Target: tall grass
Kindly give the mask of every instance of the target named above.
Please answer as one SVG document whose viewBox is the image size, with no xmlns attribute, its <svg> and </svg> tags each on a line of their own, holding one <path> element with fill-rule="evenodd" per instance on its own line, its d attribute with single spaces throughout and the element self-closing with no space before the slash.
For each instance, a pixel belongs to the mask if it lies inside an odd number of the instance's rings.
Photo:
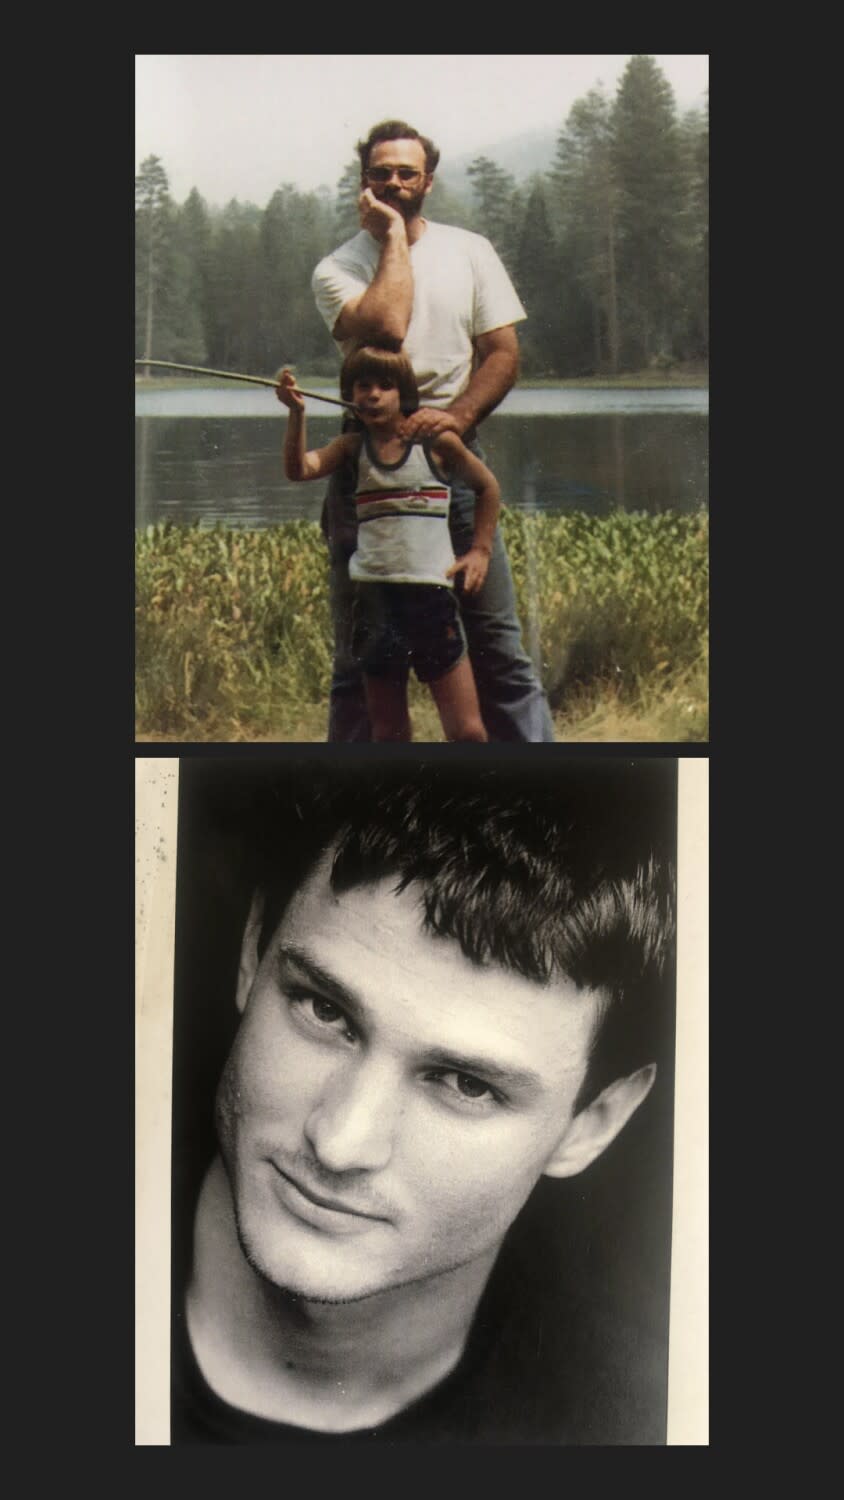
<svg viewBox="0 0 844 1500">
<path fill-rule="evenodd" d="M 331 666 L 327 560 L 321 532 L 314 522 L 294 521 L 261 531 L 157 525 L 137 534 L 136 554 L 136 704 L 138 733 L 179 739 L 322 738 L 313 731 L 327 703 Z M 567 737 L 578 738 L 598 715 L 591 738 L 706 739 L 706 682 L 708 521 L 704 510 L 692 515 L 615 512 L 598 518 L 577 512 L 555 517 L 506 510 L 501 522 L 514 574 L 520 617 L 535 623 L 530 636 L 550 700 Z M 612 732 L 612 712 L 666 725 L 656 735 Z M 427 713 L 417 727 L 418 737 L 439 738 Z"/>
</svg>

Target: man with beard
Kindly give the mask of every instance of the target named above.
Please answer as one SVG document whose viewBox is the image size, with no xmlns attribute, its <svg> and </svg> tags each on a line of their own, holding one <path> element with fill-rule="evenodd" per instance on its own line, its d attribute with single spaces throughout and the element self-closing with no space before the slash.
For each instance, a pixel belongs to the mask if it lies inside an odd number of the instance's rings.
<svg viewBox="0 0 844 1500">
<path fill-rule="evenodd" d="M 209 795 L 199 796 L 204 825 L 233 819 L 240 831 L 236 860 L 199 844 L 179 889 L 196 910 L 193 949 L 180 948 L 179 972 L 196 987 L 198 1015 L 190 1041 L 177 1027 L 176 1077 L 193 1059 L 212 1023 L 215 915 L 196 897 L 197 873 L 241 864 L 245 919 L 236 989 L 237 1027 L 216 1093 L 217 1152 L 202 1178 L 192 1237 L 175 1247 L 172 1443 L 284 1443 L 321 1440 L 619 1443 L 664 1442 L 669 1206 L 653 1185 L 666 1171 L 665 1124 L 596 1175 L 612 1143 L 647 1098 L 670 1050 L 672 911 L 670 770 L 603 765 L 541 769 L 530 785 L 501 767 L 465 773 L 395 769 L 361 777 L 299 773 L 251 800 L 245 776 L 224 789 L 222 810 L 208 820 Z M 179 839 L 197 819 L 188 798 Z M 214 781 L 213 765 L 192 778 Z"/>
<path fill-rule="evenodd" d="M 440 155 L 433 143 L 404 121 L 384 121 L 357 145 L 361 161 L 360 232 L 317 265 L 312 284 L 319 310 L 344 357 L 357 342 L 405 348 L 419 385 L 420 407 L 404 424 L 407 442 L 420 442 L 453 430 L 482 459 L 475 432 L 480 421 L 497 406 L 515 382 L 518 371 L 518 341 L 514 325 L 527 315 L 494 248 L 480 235 L 424 219 L 422 211 Z M 522 640 L 508 558 L 499 532 L 495 537 L 487 578 L 478 594 L 461 597 L 461 608 L 485 726 L 491 740 L 533 742 L 555 739 L 548 704 Z M 355 546 L 354 478 L 341 470 L 329 483 L 322 523 L 329 544 L 335 650 L 328 738 L 339 741 L 370 739 L 361 674 L 350 643 L 351 590 L 347 562 Z M 465 554 L 472 540 L 474 496 L 467 486 L 453 489 L 450 523 L 455 557 Z"/>
</svg>

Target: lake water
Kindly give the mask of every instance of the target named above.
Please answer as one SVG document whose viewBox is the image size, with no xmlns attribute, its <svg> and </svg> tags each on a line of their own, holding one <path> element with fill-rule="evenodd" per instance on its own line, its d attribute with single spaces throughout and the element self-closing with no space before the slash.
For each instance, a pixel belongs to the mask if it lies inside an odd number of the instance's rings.
<svg viewBox="0 0 844 1500">
<path fill-rule="evenodd" d="M 602 514 L 615 507 L 653 512 L 665 510 L 691 511 L 708 502 L 708 391 L 696 389 L 628 390 L 551 388 L 514 390 L 482 427 L 481 440 L 489 464 L 499 480 L 505 505 L 560 514 L 573 509 Z M 297 484 L 284 478 L 281 455 L 287 416 L 268 387 L 195 388 L 136 391 L 136 520 L 138 527 L 161 521 L 260 528 L 293 518 L 318 519 L 325 483 Z M 310 399 L 306 402 L 309 446 L 324 446 L 340 429 L 341 411 Z"/>
</svg>

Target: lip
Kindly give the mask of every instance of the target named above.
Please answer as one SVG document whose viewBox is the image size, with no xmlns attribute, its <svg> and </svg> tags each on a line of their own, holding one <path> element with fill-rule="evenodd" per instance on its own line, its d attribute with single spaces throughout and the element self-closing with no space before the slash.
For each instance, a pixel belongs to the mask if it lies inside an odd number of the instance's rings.
<svg viewBox="0 0 844 1500">
<path fill-rule="evenodd" d="M 275 1162 L 271 1162 L 277 1178 L 277 1189 L 283 1203 L 294 1216 L 312 1227 L 326 1229 L 335 1233 L 350 1233 L 359 1232 L 372 1223 L 388 1222 L 381 1216 L 365 1213 L 354 1209 L 340 1200 L 321 1195 L 305 1187 L 277 1166 Z"/>
</svg>

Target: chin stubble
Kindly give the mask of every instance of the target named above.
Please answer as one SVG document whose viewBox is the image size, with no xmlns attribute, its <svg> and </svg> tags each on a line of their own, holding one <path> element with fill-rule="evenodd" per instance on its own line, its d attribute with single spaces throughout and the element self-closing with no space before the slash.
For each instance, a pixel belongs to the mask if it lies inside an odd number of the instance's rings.
<svg viewBox="0 0 844 1500">
<path fill-rule="evenodd" d="M 243 1231 L 233 1194 L 234 1225 L 239 1246 L 248 1265 L 271 1294 L 283 1302 L 303 1305 L 330 1306 L 350 1305 L 367 1301 L 389 1292 L 393 1292 L 429 1281 L 434 1282 L 450 1275 L 481 1256 L 482 1252 L 465 1260 L 459 1260 L 431 1274 L 422 1273 L 354 1294 L 339 1296 L 319 1296 L 308 1293 L 293 1285 L 275 1281 L 256 1257 Z"/>
</svg>

